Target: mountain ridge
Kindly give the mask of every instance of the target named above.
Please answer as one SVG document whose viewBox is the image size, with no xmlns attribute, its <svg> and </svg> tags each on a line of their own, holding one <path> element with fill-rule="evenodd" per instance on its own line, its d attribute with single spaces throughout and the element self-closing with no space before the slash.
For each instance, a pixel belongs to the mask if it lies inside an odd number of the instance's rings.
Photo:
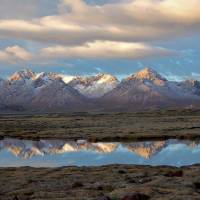
<svg viewBox="0 0 200 200">
<path fill-rule="evenodd" d="M 46 72 L 36 73 L 28 69 L 14 73 L 12 76 L 7 79 L 1 79 L 0 84 L 0 110 L 25 110 L 36 111 L 34 110 L 49 111 L 55 111 L 59 110 L 64 111 L 88 111 L 92 110 L 99 111 L 128 111 L 152 109 L 179 107 L 185 108 L 190 107 L 200 107 L 200 82 L 197 80 L 187 80 L 180 82 L 169 81 L 151 68 L 146 68 L 127 77 L 120 81 L 114 76 L 110 74 L 100 74 L 89 76 L 80 76 L 70 77 L 67 81 L 67 76 L 57 73 Z"/>
</svg>

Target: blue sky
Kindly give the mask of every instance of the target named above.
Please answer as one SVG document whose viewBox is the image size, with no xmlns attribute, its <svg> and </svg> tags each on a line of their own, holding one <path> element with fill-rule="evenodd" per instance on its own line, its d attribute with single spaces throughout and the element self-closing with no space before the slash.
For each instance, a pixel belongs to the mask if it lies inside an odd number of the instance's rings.
<svg viewBox="0 0 200 200">
<path fill-rule="evenodd" d="M 180 80 L 188 78 L 200 79 L 200 14 L 198 9 L 200 5 L 198 0 L 185 1 L 183 0 L 100 0 L 96 1 L 92 0 L 57 0 L 53 1 L 45 0 L 22 0 L 18 1 L 14 0 L 2 0 L 0 11 L 0 73 L 3 78 L 18 70 L 28 67 L 37 72 L 42 71 L 51 71 L 73 75 L 88 75 L 98 73 L 111 73 L 121 78 L 141 69 L 145 67 L 151 67 L 172 80 Z"/>
</svg>

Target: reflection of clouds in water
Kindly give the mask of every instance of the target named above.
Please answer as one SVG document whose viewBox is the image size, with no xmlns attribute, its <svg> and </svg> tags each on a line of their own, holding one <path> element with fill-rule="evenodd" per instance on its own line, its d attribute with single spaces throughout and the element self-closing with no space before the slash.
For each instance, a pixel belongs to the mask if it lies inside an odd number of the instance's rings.
<svg viewBox="0 0 200 200">
<path fill-rule="evenodd" d="M 95 156 L 97 157 L 94 159 L 99 160 L 100 160 L 104 158 L 105 157 L 101 155 L 97 155 L 99 156 Z"/>
<path fill-rule="evenodd" d="M 121 145 L 123 144 L 120 144 L 117 150 L 118 151 L 123 152 L 127 152 L 130 151 L 126 148 L 123 148 L 125 147 Z"/>
<path fill-rule="evenodd" d="M 177 166 L 179 166 L 183 165 L 181 161 L 178 161 L 177 164 Z"/>
<path fill-rule="evenodd" d="M 170 153 L 174 151 L 180 150 L 181 149 L 187 147 L 187 145 L 183 144 L 172 144 L 168 146 L 162 151 L 166 151 Z"/>
<path fill-rule="evenodd" d="M 138 160 L 138 164 L 144 164 L 144 159 L 140 157 Z"/>
<path fill-rule="evenodd" d="M 197 154 L 195 153 L 200 153 L 200 146 L 198 144 L 198 147 L 194 149 L 192 149 L 192 153 Z"/>
</svg>

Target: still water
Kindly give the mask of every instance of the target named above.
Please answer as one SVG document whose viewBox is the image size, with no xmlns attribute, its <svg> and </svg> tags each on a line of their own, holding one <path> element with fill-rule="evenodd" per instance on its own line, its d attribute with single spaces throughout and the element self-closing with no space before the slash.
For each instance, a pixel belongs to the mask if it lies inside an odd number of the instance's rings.
<svg viewBox="0 0 200 200">
<path fill-rule="evenodd" d="M 112 164 L 128 164 L 151 165 L 156 166 L 160 165 L 181 166 L 200 163 L 200 142 L 198 141 L 169 140 L 163 141 L 128 142 L 128 143 L 111 142 L 107 143 L 91 143 L 84 140 L 74 141 L 50 140 L 33 141 L 13 139 L 0 140 L 0 167 L 17 167 L 21 166 L 42 167 L 78 166 L 98 166 Z"/>
</svg>

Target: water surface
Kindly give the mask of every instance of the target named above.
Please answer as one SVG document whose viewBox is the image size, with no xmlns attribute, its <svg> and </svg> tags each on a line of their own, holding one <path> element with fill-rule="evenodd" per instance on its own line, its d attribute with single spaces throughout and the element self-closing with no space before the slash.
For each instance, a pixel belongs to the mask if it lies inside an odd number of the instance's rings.
<svg viewBox="0 0 200 200">
<path fill-rule="evenodd" d="M 150 165 L 157 166 L 161 165 L 180 166 L 195 164 L 200 162 L 200 145 L 199 141 L 168 140 L 164 141 L 155 141 L 133 142 L 122 143 L 116 142 L 102 143 L 104 142 L 95 143 L 91 143 L 84 140 L 74 141 L 50 140 L 31 141 L 27 140 L 9 139 L 0 140 L 0 167 L 17 167 L 21 166 L 42 167 L 78 166 L 98 166 L 112 164 L 131 164 Z"/>
</svg>

